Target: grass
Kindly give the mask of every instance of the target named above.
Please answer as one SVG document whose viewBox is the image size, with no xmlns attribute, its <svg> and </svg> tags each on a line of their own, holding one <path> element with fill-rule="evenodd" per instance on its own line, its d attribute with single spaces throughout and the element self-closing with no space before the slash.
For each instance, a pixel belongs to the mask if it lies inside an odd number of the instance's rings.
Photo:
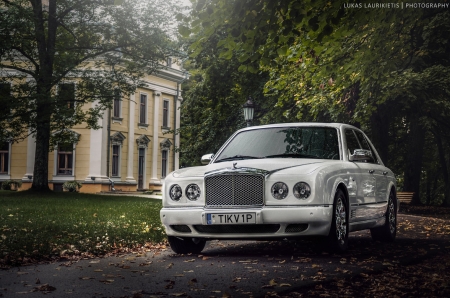
<svg viewBox="0 0 450 298">
<path fill-rule="evenodd" d="M 161 201 L 139 197 L 94 195 L 64 192 L 44 193 L 0 191 L 0 259 L 5 263 L 14 263 L 21 259 L 28 258 L 37 259 L 54 256 L 92 254 L 102 254 L 122 248 L 134 248 L 142 246 L 148 242 L 157 243 L 165 239 L 165 233 L 159 217 L 159 212 L 161 208 Z"/>
</svg>

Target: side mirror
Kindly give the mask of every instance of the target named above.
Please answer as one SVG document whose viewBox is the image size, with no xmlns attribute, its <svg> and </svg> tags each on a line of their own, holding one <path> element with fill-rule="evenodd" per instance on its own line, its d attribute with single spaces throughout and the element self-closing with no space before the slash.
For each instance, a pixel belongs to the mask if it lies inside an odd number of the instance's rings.
<svg viewBox="0 0 450 298">
<path fill-rule="evenodd" d="M 201 158 L 201 163 L 202 165 L 206 165 L 209 164 L 209 163 L 213 157 L 215 155 L 213 154 L 205 154 L 207 155 L 203 155 Z"/>
<path fill-rule="evenodd" d="M 349 157 L 349 161 L 355 162 L 359 162 L 361 161 L 365 162 L 374 160 L 373 159 L 372 153 L 370 150 L 362 149 L 355 149 L 353 155 L 350 155 Z"/>
</svg>

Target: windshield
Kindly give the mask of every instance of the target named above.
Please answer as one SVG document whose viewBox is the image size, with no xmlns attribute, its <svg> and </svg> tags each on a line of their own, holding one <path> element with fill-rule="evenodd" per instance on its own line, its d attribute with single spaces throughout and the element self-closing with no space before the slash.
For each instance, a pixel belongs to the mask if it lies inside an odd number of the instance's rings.
<svg viewBox="0 0 450 298">
<path fill-rule="evenodd" d="M 265 128 L 254 130 L 244 131 L 236 135 L 220 154 L 214 162 L 218 162 L 239 159 L 270 158 L 306 158 L 329 159 L 340 160 L 337 129 L 328 127 L 287 127 L 285 128 Z"/>
</svg>

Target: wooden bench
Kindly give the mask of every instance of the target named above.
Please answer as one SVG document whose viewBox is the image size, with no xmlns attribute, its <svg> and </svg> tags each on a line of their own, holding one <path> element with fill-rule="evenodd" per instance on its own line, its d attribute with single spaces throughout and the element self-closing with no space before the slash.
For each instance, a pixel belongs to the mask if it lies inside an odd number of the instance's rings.
<svg viewBox="0 0 450 298">
<path fill-rule="evenodd" d="M 404 203 L 408 204 L 411 203 L 414 193 L 415 192 L 397 192 L 397 197 L 400 202 L 400 203 Z"/>
</svg>

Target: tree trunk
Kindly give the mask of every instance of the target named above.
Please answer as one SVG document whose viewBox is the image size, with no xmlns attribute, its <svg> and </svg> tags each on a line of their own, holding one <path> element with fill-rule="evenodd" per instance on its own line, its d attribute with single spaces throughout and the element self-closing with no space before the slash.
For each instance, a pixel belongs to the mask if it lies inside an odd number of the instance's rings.
<svg viewBox="0 0 450 298">
<path fill-rule="evenodd" d="M 41 191 L 49 191 L 48 180 L 49 154 L 50 136 L 50 115 L 48 111 L 51 108 L 46 103 L 50 102 L 50 93 L 44 91 L 45 88 L 38 88 L 42 93 L 37 96 L 37 103 L 36 117 L 37 121 L 36 132 L 36 142 L 35 161 L 33 177 L 32 190 Z"/>
<path fill-rule="evenodd" d="M 41 191 L 49 191 L 48 180 L 48 161 L 51 129 L 50 128 L 51 115 L 53 110 L 52 103 L 51 90 L 53 86 L 53 66 L 55 51 L 55 44 L 57 27 L 56 10 L 56 0 L 49 0 L 48 5 L 48 15 L 47 32 L 46 34 L 42 5 L 42 1 L 32 1 L 34 16 L 35 34 L 39 59 L 39 69 L 37 69 L 37 74 L 36 85 L 37 89 L 36 100 L 36 144 L 35 161 L 33 177 L 32 190 Z"/>
<path fill-rule="evenodd" d="M 381 159 L 386 166 L 389 167 L 389 124 L 390 126 L 389 117 L 389 111 L 384 105 L 378 107 L 377 111 L 373 113 L 370 120 L 371 128 L 371 140 L 374 144 Z"/>
<path fill-rule="evenodd" d="M 444 182 L 444 201 L 443 205 L 446 206 L 450 206 L 450 185 L 449 176 L 446 158 L 445 157 L 445 152 L 443 147 L 441 135 L 440 135 L 439 131 L 435 131 L 435 138 L 438 149 L 439 159 L 441 166 Z"/>
<path fill-rule="evenodd" d="M 404 191 L 410 192 L 414 192 L 414 194 L 411 203 L 416 205 L 421 204 L 419 196 L 420 194 L 420 182 L 422 166 L 423 156 L 424 143 L 425 139 L 425 131 L 419 122 L 419 115 L 411 115 L 411 119 L 409 127 L 408 142 L 407 146 L 408 152 L 405 158 L 404 188 Z"/>
</svg>

